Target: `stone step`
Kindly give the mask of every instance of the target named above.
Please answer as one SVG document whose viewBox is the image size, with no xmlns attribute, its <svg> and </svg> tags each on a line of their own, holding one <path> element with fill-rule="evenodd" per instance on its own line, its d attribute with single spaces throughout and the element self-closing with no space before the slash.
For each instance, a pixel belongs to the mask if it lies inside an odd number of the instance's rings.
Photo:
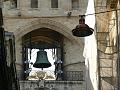
<svg viewBox="0 0 120 90">
<path fill-rule="evenodd" d="M 96 34 L 97 37 L 96 37 L 98 41 L 101 40 L 106 40 L 106 39 L 109 34 L 109 32 L 97 32 L 97 36 Z"/>
<path fill-rule="evenodd" d="M 112 74 L 113 71 L 113 68 L 112 67 L 108 68 L 110 67 L 103 67 L 105 68 L 100 68 L 100 75 L 103 77 L 109 77 L 113 76 L 113 72 Z"/>
<path fill-rule="evenodd" d="M 111 76 L 112 77 L 101 77 L 103 80 L 112 85 L 114 85 L 115 81 L 115 78 Z"/>
</svg>

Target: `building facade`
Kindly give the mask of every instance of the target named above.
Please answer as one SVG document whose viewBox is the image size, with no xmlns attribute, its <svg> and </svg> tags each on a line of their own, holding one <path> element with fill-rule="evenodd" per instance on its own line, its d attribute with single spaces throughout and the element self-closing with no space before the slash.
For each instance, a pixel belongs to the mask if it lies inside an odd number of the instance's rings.
<svg viewBox="0 0 120 90">
<path fill-rule="evenodd" d="M 11 0 L 7 0 L 3 2 L 4 29 L 9 32 L 13 32 L 15 36 L 16 54 L 16 61 L 17 75 L 19 79 L 20 83 L 20 90 L 119 90 L 120 86 L 119 73 L 120 68 L 119 63 L 119 44 L 120 46 L 119 39 L 119 23 L 120 19 L 119 17 L 120 13 L 119 9 L 120 5 L 120 0 L 94 0 L 95 8 L 95 13 L 90 14 L 96 16 L 95 37 L 97 44 L 97 59 L 94 58 L 95 54 L 93 48 L 88 48 L 91 52 L 92 56 L 88 57 L 83 57 L 83 53 L 86 42 L 84 44 L 84 38 L 76 37 L 72 35 L 72 30 L 78 23 L 79 19 L 79 15 L 83 15 L 86 13 L 88 2 L 88 0 Z M 30 61 L 33 56 L 31 54 L 33 49 L 37 49 L 41 50 L 46 49 L 51 49 L 54 58 L 54 73 L 55 77 L 54 80 L 28 80 L 31 70 L 30 65 L 32 65 L 31 61 Z M 91 42 L 93 41 L 93 37 L 87 41 Z M 93 43 L 91 44 L 87 44 L 91 46 L 89 47 L 94 47 Z"/>
<path fill-rule="evenodd" d="M 10 0 L 12 1 L 7 1 L 3 2 L 3 9 L 4 23 L 4 27 L 6 31 L 13 32 L 15 36 L 16 54 L 16 65 L 17 73 L 20 83 L 20 90 L 51 90 L 86 90 L 87 86 L 86 88 L 85 71 L 86 70 L 85 61 L 83 56 L 84 44 L 84 38 L 81 38 L 73 36 L 71 31 L 77 24 L 78 26 L 79 19 L 79 15 L 84 15 L 86 12 L 88 1 L 86 0 Z M 32 68 L 29 68 L 30 63 L 28 54 L 33 50 L 31 49 L 40 49 L 38 50 L 47 49 L 52 49 L 54 54 L 55 60 L 55 68 L 54 72 L 55 76 L 55 80 L 41 80 L 33 81 L 26 79 L 29 75 L 29 70 Z M 31 59 L 32 55 L 30 53 L 30 59 Z M 63 63 L 58 63 L 61 62 Z"/>
<path fill-rule="evenodd" d="M 119 5 L 120 1 L 118 0 L 104 0 L 106 1 L 98 0 L 100 1 L 95 0 L 96 14 L 96 19 L 97 23 L 96 28 L 97 29 L 96 32 L 98 47 L 98 71 L 99 81 L 98 79 L 99 87 L 98 85 L 99 90 L 119 90 L 119 44 L 120 46 L 119 39 L 119 14 Z"/>
</svg>

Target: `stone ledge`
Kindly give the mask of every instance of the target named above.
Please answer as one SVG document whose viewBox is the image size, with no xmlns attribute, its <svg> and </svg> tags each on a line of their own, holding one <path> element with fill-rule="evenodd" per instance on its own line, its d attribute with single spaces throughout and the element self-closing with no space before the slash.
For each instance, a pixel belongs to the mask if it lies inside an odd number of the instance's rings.
<svg viewBox="0 0 120 90">
<path fill-rule="evenodd" d="M 86 86 L 85 88 L 85 81 L 62 81 L 48 80 L 49 81 L 45 80 L 39 80 L 41 81 L 37 80 L 39 81 L 20 81 L 20 90 L 85 90 Z"/>
</svg>

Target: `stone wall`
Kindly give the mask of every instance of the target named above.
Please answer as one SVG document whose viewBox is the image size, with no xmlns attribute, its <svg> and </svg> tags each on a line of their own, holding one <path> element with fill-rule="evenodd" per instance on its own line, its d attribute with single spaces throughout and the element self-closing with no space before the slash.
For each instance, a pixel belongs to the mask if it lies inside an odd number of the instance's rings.
<svg viewBox="0 0 120 90">
<path fill-rule="evenodd" d="M 18 8 L 11 8 L 10 3 L 9 1 L 5 2 L 4 5 L 5 8 L 3 8 L 4 20 L 4 27 L 6 31 L 9 31 L 14 33 L 15 34 L 16 52 L 16 61 L 17 71 L 19 75 L 19 79 L 21 79 L 24 71 L 23 70 L 22 50 L 22 37 L 26 34 L 34 30 L 41 28 L 48 28 L 50 29 L 58 32 L 64 36 L 64 70 L 67 71 L 85 71 L 85 67 L 83 55 L 84 43 L 84 38 L 81 38 L 73 36 L 71 30 L 78 24 L 79 20 L 79 16 L 80 14 L 82 15 L 86 13 L 87 3 L 88 0 L 79 0 L 80 5 L 79 9 L 75 10 L 72 10 L 71 7 L 71 0 L 59 0 L 59 8 L 55 9 L 52 9 L 50 5 L 50 0 L 38 0 L 39 2 L 38 8 L 34 9 L 33 10 L 30 6 L 30 1 L 32 0 L 17 0 L 18 2 Z M 45 87 L 52 88 L 47 90 L 85 90 L 85 82 L 83 81 L 43 81 L 43 84 L 45 84 Z M 40 87 L 42 82 L 32 81 L 20 81 L 20 84 L 21 90 L 35 90 L 35 88 L 38 88 L 38 83 Z M 68 17 L 68 12 L 72 12 L 70 17 Z M 42 90 L 44 89 L 39 89 Z"/>
<path fill-rule="evenodd" d="M 5 19 L 4 24 L 5 22 L 5 30 L 8 31 L 14 32 L 15 36 L 16 44 L 16 63 L 17 69 L 18 71 L 22 71 L 23 69 L 22 51 L 22 37 L 26 34 L 34 30 L 45 27 L 51 29 L 60 33 L 64 36 L 64 54 L 65 58 L 64 63 L 64 70 L 69 71 L 82 71 L 80 70 L 84 71 L 85 69 L 83 54 L 84 44 L 83 38 L 79 38 L 72 35 L 72 30 L 78 23 L 78 17 L 71 17 L 70 19 L 66 17 L 61 17 L 57 18 L 58 17 L 54 18 L 38 18 L 22 19 L 23 18 L 15 19 Z M 21 75 L 23 74 L 18 74 Z"/>
<path fill-rule="evenodd" d="M 43 81 L 20 81 L 20 90 L 86 90 L 85 83 L 84 81 L 45 81 L 41 80 Z"/>
<path fill-rule="evenodd" d="M 31 8 L 31 0 L 16 0 L 18 1 L 17 5 L 18 3 L 17 7 L 18 6 L 17 8 L 13 8 L 13 5 L 10 4 L 13 4 L 9 1 L 4 2 L 4 6 L 5 16 L 27 16 L 28 18 L 28 16 L 32 17 L 30 16 L 34 17 L 32 16 L 37 17 L 48 17 L 63 16 L 67 16 L 68 12 L 72 12 L 72 16 L 78 16 L 80 13 L 81 15 L 85 14 L 87 6 L 88 0 L 79 0 L 79 8 L 74 10 L 73 8 L 72 10 L 72 4 L 71 0 L 60 0 L 60 1 L 58 0 L 58 8 L 51 8 L 51 4 L 50 0 L 38 0 L 38 8 Z"/>
</svg>

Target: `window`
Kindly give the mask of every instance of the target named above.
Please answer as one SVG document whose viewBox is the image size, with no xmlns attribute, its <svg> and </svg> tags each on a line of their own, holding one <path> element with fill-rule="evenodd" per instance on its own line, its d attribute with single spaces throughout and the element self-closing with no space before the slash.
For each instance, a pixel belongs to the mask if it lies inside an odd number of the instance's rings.
<svg viewBox="0 0 120 90">
<path fill-rule="evenodd" d="M 79 9 L 79 0 L 72 0 L 72 9 Z"/>
<path fill-rule="evenodd" d="M 58 8 L 58 0 L 51 0 L 51 8 Z"/>
<path fill-rule="evenodd" d="M 31 0 L 31 8 L 38 8 L 38 0 Z"/>
<path fill-rule="evenodd" d="M 12 0 L 11 3 L 11 9 L 16 8 L 17 8 L 17 0 Z"/>
<path fill-rule="evenodd" d="M 46 72 L 46 74 L 45 76 L 44 79 L 48 80 L 48 79 L 52 79 L 52 80 L 61 80 L 63 78 L 63 60 L 64 58 L 63 57 L 64 57 L 64 53 L 63 53 L 63 36 L 59 33 L 50 29 L 47 29 L 47 28 L 41 28 L 42 29 L 35 30 L 28 33 L 25 36 L 22 37 L 22 49 L 23 51 L 22 51 L 22 55 L 24 56 L 22 57 L 23 59 L 22 59 L 24 63 L 24 71 L 25 73 L 24 73 L 24 79 L 28 79 L 28 80 L 39 80 L 40 79 L 39 76 L 36 76 L 37 74 L 39 74 L 42 70 L 43 74 Z M 38 37 L 37 39 L 39 39 L 39 40 L 34 42 L 33 37 Z M 37 63 L 40 65 L 39 67 L 36 68 L 37 65 Z M 51 64 L 53 66 L 49 67 L 49 65 Z M 46 66 L 43 66 L 44 64 L 46 64 Z M 47 75 L 50 76 L 50 77 L 47 77 Z M 39 52 L 43 52 L 40 54 Z M 47 55 L 45 54 L 44 53 L 47 53 Z M 44 57 L 44 60 L 42 59 Z M 40 64 L 43 64 L 43 65 L 40 65 Z M 40 67 L 40 66 L 43 66 L 43 67 Z M 39 38 L 38 36 L 40 36 Z M 39 57 L 39 59 L 37 57 Z M 38 53 L 39 53 L 39 56 Z M 49 64 L 50 61 L 50 64 Z M 36 63 L 36 66 L 35 63 Z M 41 36 L 43 36 L 41 37 Z M 48 60 L 47 59 L 48 58 Z M 44 63 L 44 62 L 46 62 Z M 40 69 L 40 68 L 42 68 Z M 41 69 L 43 69 L 41 70 Z M 31 76 L 33 76 L 31 77 Z M 42 38 L 43 37 L 43 38 Z M 26 40 L 27 40 L 27 41 Z M 42 53 L 43 53 L 43 54 Z M 39 62 L 39 63 L 38 62 Z M 46 66 L 47 66 L 47 67 Z M 46 67 L 46 68 L 45 67 Z M 38 72 L 38 73 L 37 73 Z M 35 77 L 34 77 L 35 76 Z M 52 76 L 52 77 L 51 77 Z M 37 77 L 37 78 L 36 78 Z M 39 79 L 38 78 L 39 78 Z"/>
</svg>

